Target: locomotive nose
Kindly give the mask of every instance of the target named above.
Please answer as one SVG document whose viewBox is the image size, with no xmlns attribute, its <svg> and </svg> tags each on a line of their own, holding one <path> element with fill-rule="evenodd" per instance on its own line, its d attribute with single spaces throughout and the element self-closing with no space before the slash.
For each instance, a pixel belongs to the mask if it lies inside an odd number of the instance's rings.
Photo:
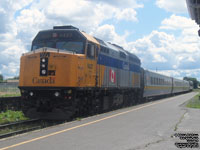
<svg viewBox="0 0 200 150">
<path fill-rule="evenodd" d="M 77 65 L 77 56 L 71 53 L 65 52 L 57 52 L 57 50 L 50 48 L 46 48 L 46 51 L 43 51 L 43 48 L 37 50 L 33 53 L 31 52 L 21 57 L 20 74 L 20 80 L 19 87 L 67 87 L 75 87 L 77 83 L 76 81 L 77 73 L 77 69 L 76 71 Z"/>
</svg>

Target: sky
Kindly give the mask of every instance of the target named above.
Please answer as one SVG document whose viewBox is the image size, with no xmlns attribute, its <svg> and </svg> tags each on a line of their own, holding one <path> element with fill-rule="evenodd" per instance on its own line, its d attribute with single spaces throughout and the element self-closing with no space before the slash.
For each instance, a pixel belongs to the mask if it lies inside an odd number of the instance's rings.
<svg viewBox="0 0 200 150">
<path fill-rule="evenodd" d="M 122 46 L 127 50 L 137 55 L 141 60 L 142 66 L 146 69 L 181 79 L 186 76 L 196 78 L 200 81 L 200 39 L 197 32 L 199 28 L 189 16 L 185 0 L 100 0 L 0 0 L 0 73 L 6 78 L 8 78 L 19 75 L 20 61 L 20 56 L 24 53 L 30 51 L 31 43 L 33 39 L 40 30 L 51 29 L 56 25 L 72 25 L 77 27 L 82 31 L 86 32 L 105 41 L 108 41 Z"/>
</svg>

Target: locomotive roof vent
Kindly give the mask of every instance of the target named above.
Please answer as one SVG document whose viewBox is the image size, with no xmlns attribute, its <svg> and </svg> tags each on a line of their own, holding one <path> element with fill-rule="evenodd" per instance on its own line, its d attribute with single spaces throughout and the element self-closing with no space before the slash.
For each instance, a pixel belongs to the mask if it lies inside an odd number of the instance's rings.
<svg viewBox="0 0 200 150">
<path fill-rule="evenodd" d="M 113 45 L 121 49 L 122 49 L 124 48 L 116 44 L 114 44 L 110 43 Z"/>
<path fill-rule="evenodd" d="M 68 26 L 54 26 L 53 29 L 71 29 L 80 30 L 78 28 L 71 25 L 66 25 Z"/>
</svg>

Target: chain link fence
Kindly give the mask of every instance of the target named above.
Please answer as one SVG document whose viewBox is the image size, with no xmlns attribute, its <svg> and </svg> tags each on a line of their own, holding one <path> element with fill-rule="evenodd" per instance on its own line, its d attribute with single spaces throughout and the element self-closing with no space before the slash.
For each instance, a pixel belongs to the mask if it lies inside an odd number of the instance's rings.
<svg viewBox="0 0 200 150">
<path fill-rule="evenodd" d="M 15 96 L 20 96 L 20 90 L 18 88 L 18 84 L 20 83 L 16 82 L 3 82 L 1 83 L 0 81 L 0 97 L 4 97 Z"/>
</svg>

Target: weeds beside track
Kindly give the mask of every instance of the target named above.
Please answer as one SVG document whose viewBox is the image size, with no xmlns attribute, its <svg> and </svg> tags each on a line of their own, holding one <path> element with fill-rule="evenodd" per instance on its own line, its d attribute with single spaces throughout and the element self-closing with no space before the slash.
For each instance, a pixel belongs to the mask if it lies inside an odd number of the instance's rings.
<svg viewBox="0 0 200 150">
<path fill-rule="evenodd" d="M 0 112 L 2 112 L 8 110 L 20 110 L 21 108 L 21 97 L 0 97 Z"/>
</svg>

